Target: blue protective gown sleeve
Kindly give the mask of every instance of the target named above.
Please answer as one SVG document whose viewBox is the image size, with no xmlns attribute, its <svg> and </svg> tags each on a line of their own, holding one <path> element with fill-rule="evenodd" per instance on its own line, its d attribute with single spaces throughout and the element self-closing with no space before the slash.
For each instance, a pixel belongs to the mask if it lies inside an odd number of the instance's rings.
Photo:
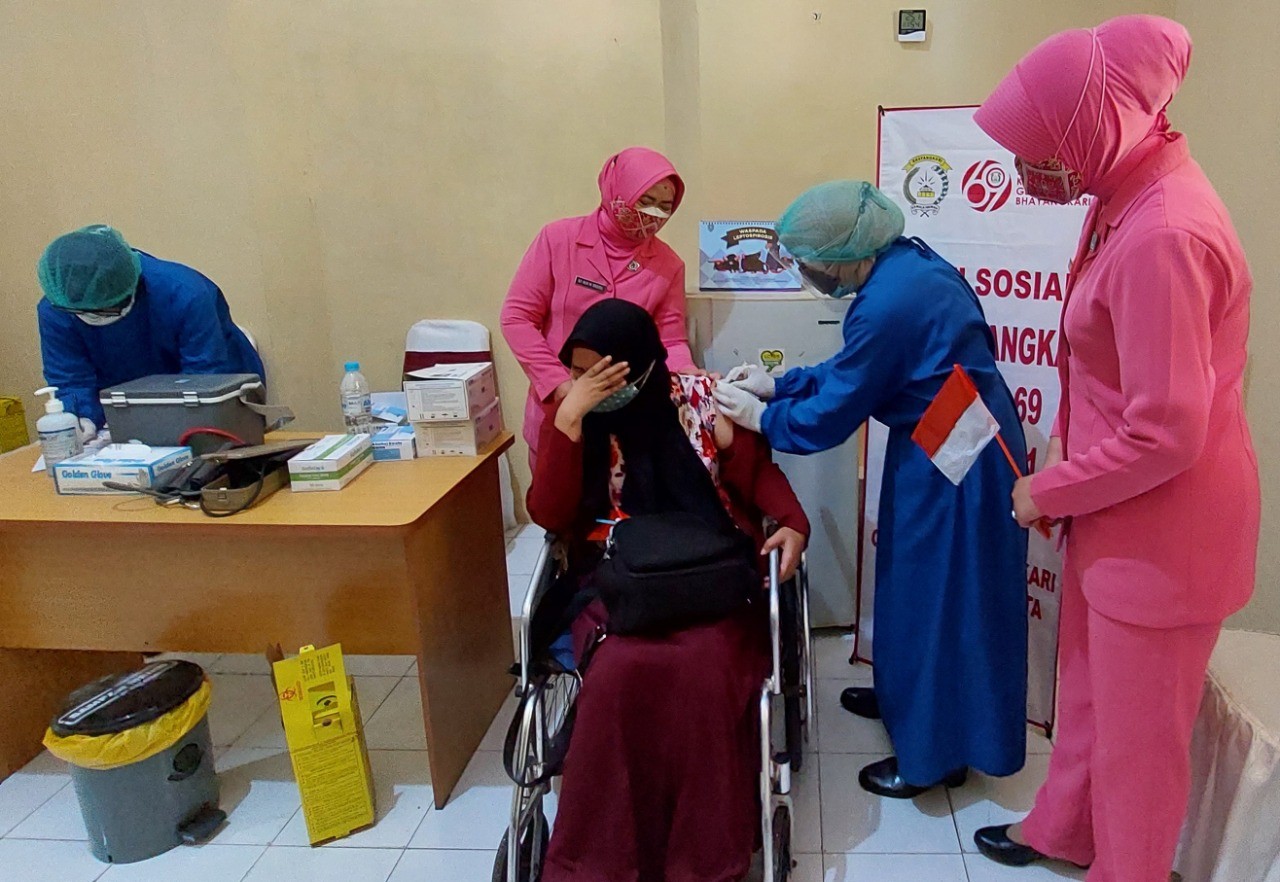
<svg viewBox="0 0 1280 882">
<path fill-rule="evenodd" d="M 100 387 L 97 372 L 80 335 L 67 332 L 66 323 L 77 321 L 74 316 L 56 311 L 42 303 L 37 310 L 45 381 L 47 385 L 58 387 L 58 396 L 68 413 L 93 421 L 96 427 L 101 428 L 105 420 L 98 396 Z"/>
<path fill-rule="evenodd" d="M 815 394 L 820 389 L 827 372 L 827 367 L 830 362 L 825 362 L 817 365 L 797 367 L 787 371 L 775 379 L 775 388 L 773 400 L 777 400 L 789 398 L 803 398 Z"/>
<path fill-rule="evenodd" d="M 761 429 L 776 451 L 805 455 L 830 449 L 844 442 L 887 400 L 895 396 L 908 376 L 904 360 L 911 347 L 904 323 L 892 316 L 892 297 L 859 297 L 851 305 L 843 326 L 844 346 L 837 355 L 816 367 L 790 370 L 780 380 L 774 397 L 764 412 Z"/>
</svg>

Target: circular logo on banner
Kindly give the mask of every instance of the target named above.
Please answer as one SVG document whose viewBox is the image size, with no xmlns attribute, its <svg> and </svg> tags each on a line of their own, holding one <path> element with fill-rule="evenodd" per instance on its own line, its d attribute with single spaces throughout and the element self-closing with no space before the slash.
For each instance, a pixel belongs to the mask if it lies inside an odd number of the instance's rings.
<svg viewBox="0 0 1280 882">
<path fill-rule="evenodd" d="M 1000 163 L 994 160 L 986 160 L 974 164 L 966 172 L 963 179 L 963 189 L 966 197 L 974 210 L 982 212 L 992 212 L 998 210 L 1008 202 L 1013 190 L 1012 179 Z"/>
<path fill-rule="evenodd" d="M 903 187 L 904 196 L 911 205 L 911 213 L 921 217 L 929 217 L 937 215 L 943 202 L 949 191 L 949 172 L 951 168 L 943 157 L 933 154 L 923 154 L 912 158 L 903 169 L 907 172 Z"/>
</svg>

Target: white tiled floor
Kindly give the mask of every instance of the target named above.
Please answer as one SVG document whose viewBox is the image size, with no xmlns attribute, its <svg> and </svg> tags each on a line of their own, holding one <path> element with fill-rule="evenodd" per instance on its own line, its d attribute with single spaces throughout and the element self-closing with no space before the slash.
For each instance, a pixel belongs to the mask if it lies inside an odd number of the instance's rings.
<svg viewBox="0 0 1280 882">
<path fill-rule="evenodd" d="M 256 656 L 196 656 L 216 679 L 211 721 L 228 822 L 206 846 L 181 848 L 142 864 L 108 867 L 91 858 L 66 766 L 46 754 L 0 785 L 0 882 L 414 882 L 490 882 L 495 847 L 505 827 L 511 793 L 499 753 L 513 704 L 505 706 L 443 813 L 435 810 L 421 727 L 421 706 L 413 658 L 400 656 L 349 657 L 365 716 L 380 819 L 373 828 L 323 848 L 310 848 L 265 666 Z M 793 882 L 1043 882 L 1084 878 L 1081 872 L 1061 867 L 1007 871 L 972 853 L 972 832 L 980 826 L 1013 820 L 1027 811 L 1047 768 L 1049 743 L 1031 733 L 1027 769 L 1010 779 L 994 780 L 974 775 L 966 787 L 904 802 L 880 800 L 858 789 L 857 770 L 889 752 L 882 726 L 850 716 L 837 706 L 841 688 L 870 683 L 869 669 L 847 665 L 851 642 L 847 636 L 820 636 L 816 648 L 818 719 L 808 765 L 793 781 L 797 860 Z M 513 607 L 521 599 L 542 540 L 541 531 L 529 530 L 508 538 Z"/>
</svg>

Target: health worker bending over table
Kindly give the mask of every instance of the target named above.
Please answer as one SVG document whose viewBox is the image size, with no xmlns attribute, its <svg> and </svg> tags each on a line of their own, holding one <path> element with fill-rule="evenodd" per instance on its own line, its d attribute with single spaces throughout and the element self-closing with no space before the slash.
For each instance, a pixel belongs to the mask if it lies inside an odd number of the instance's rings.
<svg viewBox="0 0 1280 882">
<path fill-rule="evenodd" d="M 47 247 L 38 263 L 38 277 L 44 296 L 37 308 L 45 381 L 56 387 L 68 411 L 81 418 L 82 429 L 91 435 L 104 425 L 104 413 L 99 401 L 100 390 L 154 374 L 254 373 L 266 379 L 262 362 L 247 337 L 233 322 L 224 295 L 214 283 L 194 269 L 132 249 L 115 228 L 95 224 L 58 237 Z"/>
<path fill-rule="evenodd" d="M 558 403 L 572 387 L 571 375 L 559 357 L 560 349 L 577 322 L 591 304 L 614 297 L 640 305 L 655 319 L 672 372 L 703 374 L 693 363 L 687 339 L 683 260 L 656 235 L 679 207 L 685 187 L 669 160 L 653 150 L 633 146 L 608 159 L 598 177 L 601 204 L 589 215 L 558 220 L 544 227 L 527 251 L 514 277 L 501 312 L 501 331 L 530 382 L 523 428 L 533 466 L 546 404 Z"/>
<path fill-rule="evenodd" d="M 916 424 L 957 364 L 967 369 L 1015 458 L 1025 462 L 1025 442 L 1012 397 L 996 367 L 993 339 L 975 294 L 956 269 L 919 240 L 902 238 L 902 212 L 874 186 L 857 180 L 821 184 L 798 197 L 777 224 L 781 244 L 796 258 L 807 287 L 829 297 L 856 294 L 843 323 L 843 351 L 820 365 L 789 370 L 775 381 L 759 367 L 737 368 L 717 390 L 717 402 L 736 423 L 762 432 L 776 449 L 795 454 L 815 453 L 842 444 L 871 416 L 890 427 L 880 506 L 876 577 L 874 689 L 847 689 L 841 704 L 861 717 L 882 717 L 897 755 L 865 767 L 858 778 L 865 790 L 888 797 L 909 798 L 939 784 L 962 785 L 969 767 L 1000 777 L 1016 773 L 1024 764 L 1027 643 L 1025 587 L 1026 534 L 1010 516 L 1009 496 L 1016 477 L 997 444 L 990 444 L 956 487 L 910 438 Z"/>
</svg>

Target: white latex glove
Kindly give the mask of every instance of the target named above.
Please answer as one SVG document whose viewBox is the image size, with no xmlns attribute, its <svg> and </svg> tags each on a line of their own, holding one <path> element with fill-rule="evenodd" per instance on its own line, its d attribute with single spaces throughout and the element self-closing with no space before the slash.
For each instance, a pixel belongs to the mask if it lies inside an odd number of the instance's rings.
<svg viewBox="0 0 1280 882">
<path fill-rule="evenodd" d="M 775 382 L 772 376 L 760 365 L 750 364 L 744 364 L 730 370 L 724 380 L 737 388 L 742 389 L 763 400 L 768 400 L 774 397 L 775 391 Z"/>
<path fill-rule="evenodd" d="M 111 444 L 111 438 L 109 428 L 104 427 L 103 429 L 97 432 L 96 436 L 89 439 L 84 442 L 84 448 L 86 452 L 99 451 Z"/>
<path fill-rule="evenodd" d="M 749 391 L 721 381 L 715 388 L 714 396 L 721 413 L 738 425 L 757 433 L 761 432 L 761 423 L 766 404 Z"/>
<path fill-rule="evenodd" d="M 82 443 L 90 441 L 97 435 L 97 428 L 95 424 L 87 418 L 79 418 L 79 431 L 80 439 Z"/>
</svg>

